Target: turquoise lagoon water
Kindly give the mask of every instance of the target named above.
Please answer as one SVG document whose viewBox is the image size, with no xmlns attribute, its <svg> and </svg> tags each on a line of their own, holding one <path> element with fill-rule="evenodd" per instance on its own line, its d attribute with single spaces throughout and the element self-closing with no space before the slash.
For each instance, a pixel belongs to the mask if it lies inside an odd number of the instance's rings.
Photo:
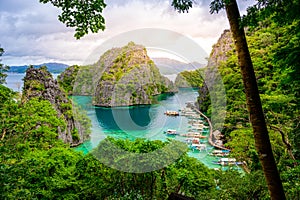
<svg viewBox="0 0 300 200">
<path fill-rule="evenodd" d="M 92 123 L 92 129 L 91 138 L 83 144 L 77 147 L 76 150 L 86 153 L 97 146 L 101 140 L 108 136 L 111 136 L 125 139 L 146 138 L 150 140 L 160 140 L 164 141 L 170 138 L 177 140 L 184 141 L 185 138 L 179 136 L 169 137 L 162 132 L 168 129 L 175 129 L 179 132 L 184 133 L 189 129 L 188 119 L 182 116 L 176 117 L 168 117 L 163 114 L 167 110 L 176 110 L 184 108 L 186 102 L 196 100 L 198 95 L 197 90 L 190 88 L 179 89 L 179 92 L 172 96 L 164 95 L 160 95 L 156 104 L 149 106 L 136 106 L 117 108 L 104 108 L 94 107 L 92 104 L 92 97 L 84 96 L 76 96 L 72 98 L 86 111 Z M 25 74 L 15 73 L 8 73 L 8 77 L 6 79 L 6 86 L 16 91 L 21 91 Z M 199 152 L 190 150 L 188 154 L 191 156 L 196 158 L 202 162 L 207 166 L 211 168 L 219 168 L 220 166 L 213 164 L 212 161 L 216 161 L 217 158 L 208 155 L 206 151 Z M 210 146 L 207 142 L 207 140 L 202 140 L 207 143 L 209 151 L 212 151 Z M 59 74 L 52 74 L 55 79 Z"/>
<path fill-rule="evenodd" d="M 167 116 L 163 113 L 167 110 L 176 110 L 176 111 L 185 107 L 185 103 L 189 101 L 195 101 L 198 95 L 197 90 L 192 88 L 181 88 L 179 92 L 173 95 L 160 95 L 156 104 L 150 105 L 135 106 L 111 108 L 96 107 L 92 106 L 92 97 L 86 96 L 75 96 L 74 99 L 83 109 L 87 111 L 88 116 L 91 120 L 92 124 L 92 129 L 91 138 L 75 149 L 87 153 L 99 144 L 99 142 L 108 136 L 132 140 L 136 138 L 145 138 L 151 140 L 160 140 L 164 141 L 170 138 L 184 142 L 185 137 L 177 136 L 169 136 L 163 133 L 168 129 L 175 129 L 180 133 L 186 133 L 190 127 L 188 123 L 188 118 L 183 116 L 173 117 Z M 207 166 L 211 168 L 218 168 L 219 166 L 212 163 L 212 161 L 217 161 L 216 157 L 209 156 L 208 152 L 212 151 L 212 147 L 208 144 L 206 138 L 201 141 L 207 144 L 207 151 L 190 150 L 188 154 L 191 156 L 196 158 L 202 162 Z M 202 134 L 208 135 L 208 130 Z"/>
</svg>

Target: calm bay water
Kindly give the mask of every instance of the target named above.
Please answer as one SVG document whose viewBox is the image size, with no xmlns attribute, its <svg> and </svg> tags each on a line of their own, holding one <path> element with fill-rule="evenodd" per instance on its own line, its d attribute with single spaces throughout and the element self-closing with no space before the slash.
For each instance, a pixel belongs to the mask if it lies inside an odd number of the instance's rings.
<svg viewBox="0 0 300 200">
<path fill-rule="evenodd" d="M 75 149 L 87 153 L 98 145 L 100 141 L 109 136 L 126 139 L 145 138 L 151 140 L 160 140 L 164 141 L 170 138 L 184 142 L 186 138 L 179 136 L 169 136 L 163 133 L 168 129 L 175 129 L 180 133 L 185 133 L 189 130 L 188 118 L 183 116 L 173 117 L 167 116 L 163 113 L 167 110 L 178 110 L 183 108 L 187 105 L 185 103 L 189 101 L 195 101 L 198 95 L 197 90 L 192 88 L 179 89 L 179 92 L 174 95 L 159 95 L 160 99 L 157 104 L 144 106 L 136 106 L 113 108 L 105 108 L 95 107 L 91 105 L 92 97 L 82 96 L 77 96 L 73 97 L 75 101 L 87 111 L 88 115 L 92 122 L 92 130 L 91 139 Z M 208 155 L 212 148 L 207 142 L 207 140 L 203 140 L 204 143 L 207 143 L 208 151 L 190 151 L 189 155 L 196 158 L 212 169 L 219 166 L 211 163 L 217 159 Z"/>
<path fill-rule="evenodd" d="M 86 110 L 93 123 L 93 127 L 96 131 L 92 133 L 92 137 L 99 134 L 97 132 L 122 138 L 134 139 L 140 137 L 152 140 L 157 139 L 166 139 L 167 135 L 162 135 L 163 131 L 170 129 L 175 129 L 180 132 L 186 132 L 188 129 L 187 125 L 188 119 L 184 117 L 169 117 L 163 114 L 167 110 L 177 110 L 185 107 L 185 102 L 193 96 L 196 98 L 197 94 L 197 91 L 192 89 L 180 89 L 179 93 L 171 96 L 167 95 L 160 96 L 161 100 L 157 104 L 151 105 L 134 106 L 111 108 L 95 107 L 91 105 L 91 97 L 83 96 L 74 96 L 74 100 Z"/>
<path fill-rule="evenodd" d="M 126 139 L 145 138 L 151 140 L 160 140 L 164 141 L 170 138 L 177 140 L 184 141 L 185 137 L 176 136 L 170 137 L 163 133 L 168 129 L 175 129 L 180 133 L 186 133 L 189 128 L 188 119 L 182 116 L 174 117 L 169 117 L 163 114 L 167 110 L 176 110 L 176 111 L 185 107 L 185 103 L 189 101 L 196 101 L 198 94 L 196 89 L 190 88 L 179 89 L 179 92 L 174 95 L 160 95 L 156 104 L 152 105 L 136 106 L 113 108 L 106 108 L 94 107 L 92 104 L 92 97 L 86 96 L 74 96 L 73 98 L 83 109 L 87 111 L 88 116 L 91 120 L 92 124 L 92 131 L 90 139 L 75 149 L 87 153 L 98 145 L 100 141 L 109 136 Z M 24 74 L 14 73 L 8 73 L 8 77 L 6 79 L 6 86 L 16 91 L 20 91 L 22 90 Z M 216 160 L 216 158 L 209 156 L 207 151 L 198 152 L 200 151 L 190 151 L 189 155 L 196 158 L 212 169 L 219 166 L 211 163 Z M 60 74 L 52 74 L 55 79 Z M 207 143 L 208 150 L 212 147 Z M 205 139 L 203 142 L 207 142 Z"/>
</svg>

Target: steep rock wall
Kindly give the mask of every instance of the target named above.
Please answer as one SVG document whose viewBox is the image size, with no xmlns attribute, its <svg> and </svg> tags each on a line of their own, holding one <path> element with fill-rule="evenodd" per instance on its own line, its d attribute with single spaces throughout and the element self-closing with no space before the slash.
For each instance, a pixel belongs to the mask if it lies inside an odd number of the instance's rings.
<svg viewBox="0 0 300 200">
<path fill-rule="evenodd" d="M 135 44 L 131 41 L 129 44 L 121 48 L 115 48 L 106 52 L 101 58 L 98 63 L 104 68 L 101 78 L 99 80 L 95 90 L 94 101 L 94 105 L 111 107 L 112 106 L 123 106 L 145 104 L 152 104 L 152 96 L 168 92 L 175 92 L 176 90 L 171 81 L 162 76 L 152 60 L 150 59 L 144 46 Z"/>
<path fill-rule="evenodd" d="M 52 76 L 45 67 L 41 67 L 40 69 L 36 69 L 31 67 L 26 70 L 26 74 L 24 78 L 24 84 L 22 96 L 22 101 L 26 101 L 32 98 L 36 98 L 40 99 L 47 100 L 51 103 L 53 107 L 58 113 L 58 117 L 62 117 L 66 121 L 67 127 L 59 127 L 58 138 L 63 140 L 65 143 L 69 143 L 71 146 L 75 146 L 81 143 L 89 137 L 89 129 L 87 121 L 88 119 L 84 117 L 79 113 L 74 112 L 72 103 L 68 98 L 66 94 L 59 86 L 56 80 L 54 80 Z M 86 125 L 80 122 L 77 118 L 82 118 L 83 121 L 85 121 Z"/>
</svg>

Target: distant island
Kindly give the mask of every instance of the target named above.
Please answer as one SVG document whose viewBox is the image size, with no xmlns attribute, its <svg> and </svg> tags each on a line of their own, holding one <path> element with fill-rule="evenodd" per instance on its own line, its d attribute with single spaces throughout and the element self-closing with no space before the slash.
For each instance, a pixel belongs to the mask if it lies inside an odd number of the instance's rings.
<svg viewBox="0 0 300 200">
<path fill-rule="evenodd" d="M 168 58 L 151 58 L 159 70 L 162 75 L 168 75 L 177 74 L 183 71 L 187 71 L 194 70 L 205 67 L 205 64 L 203 64 L 196 62 L 188 63 L 180 62 L 180 61 Z M 43 66 L 46 66 L 49 72 L 52 73 L 59 74 L 65 71 L 69 66 L 69 65 L 62 63 L 52 62 L 48 62 L 50 63 L 37 64 L 33 64 L 32 66 L 35 68 L 39 68 Z M 25 73 L 27 68 L 31 65 L 20 65 L 16 66 L 10 66 L 9 73 Z"/>
<path fill-rule="evenodd" d="M 68 65 L 61 63 L 57 63 L 53 62 L 51 63 L 46 63 L 35 65 L 31 65 L 35 68 L 39 68 L 43 66 L 46 66 L 49 72 L 52 73 L 61 73 L 70 65 Z M 19 66 L 10 66 L 10 68 L 8 72 L 13 73 L 25 73 L 27 69 L 30 65 L 23 65 Z"/>
</svg>

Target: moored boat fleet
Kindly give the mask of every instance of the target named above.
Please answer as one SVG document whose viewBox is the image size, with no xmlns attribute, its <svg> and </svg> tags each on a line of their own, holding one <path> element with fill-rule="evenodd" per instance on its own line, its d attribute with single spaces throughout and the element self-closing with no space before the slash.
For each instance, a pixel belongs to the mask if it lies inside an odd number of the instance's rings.
<svg viewBox="0 0 300 200">
<path fill-rule="evenodd" d="M 191 103 L 187 103 L 187 107 L 179 111 L 181 112 L 173 111 L 166 111 L 165 114 L 169 116 L 182 116 L 188 118 L 188 131 L 184 133 L 180 133 L 174 129 L 167 129 L 164 133 L 170 136 L 174 136 L 182 138 L 182 140 L 188 144 L 190 149 L 194 152 L 196 151 L 203 152 L 208 156 L 214 157 L 218 158 L 214 161 L 212 161 L 212 164 L 223 166 L 236 166 L 244 164 L 238 161 L 234 158 L 230 158 L 230 150 L 215 149 L 215 148 L 207 144 L 207 140 L 209 131 L 209 127 L 205 125 L 205 123 L 199 114 L 195 111 L 191 105 Z"/>
</svg>

